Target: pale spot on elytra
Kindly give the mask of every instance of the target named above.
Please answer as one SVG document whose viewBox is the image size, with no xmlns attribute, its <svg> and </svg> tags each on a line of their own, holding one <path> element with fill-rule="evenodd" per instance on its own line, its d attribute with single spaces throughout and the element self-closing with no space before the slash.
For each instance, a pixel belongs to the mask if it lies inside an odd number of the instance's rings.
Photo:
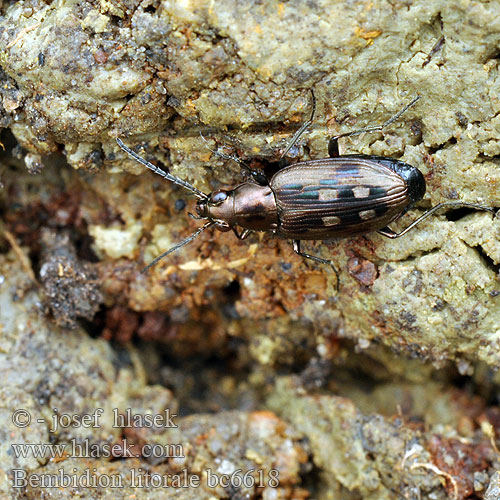
<svg viewBox="0 0 500 500">
<path fill-rule="evenodd" d="M 320 189 L 319 192 L 319 200 L 323 201 L 327 201 L 336 199 L 338 196 L 338 190 L 336 189 Z"/>
<path fill-rule="evenodd" d="M 325 225 L 326 226 L 330 226 L 339 225 L 341 222 L 341 218 L 336 216 L 326 216 L 322 218 L 322 220 Z"/>
<path fill-rule="evenodd" d="M 367 220 L 375 218 L 376 214 L 375 210 L 366 210 L 364 211 L 360 211 L 359 214 L 360 218 L 364 220 Z"/>
<path fill-rule="evenodd" d="M 370 188 L 365 186 L 358 186 L 352 189 L 355 198 L 365 198 L 369 197 L 370 192 Z"/>
</svg>

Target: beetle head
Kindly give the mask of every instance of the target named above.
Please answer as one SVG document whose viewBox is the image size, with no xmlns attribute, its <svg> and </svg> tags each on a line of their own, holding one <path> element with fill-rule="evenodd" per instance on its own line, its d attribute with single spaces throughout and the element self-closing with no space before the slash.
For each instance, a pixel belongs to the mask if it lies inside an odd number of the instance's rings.
<svg viewBox="0 0 500 500">
<path fill-rule="evenodd" d="M 219 190 L 211 193 L 207 199 L 199 199 L 196 206 L 196 212 L 200 217 L 214 221 L 215 227 L 219 230 L 224 232 L 230 230 L 232 226 L 232 221 L 234 214 L 234 203 L 232 191 L 227 191 Z"/>
</svg>

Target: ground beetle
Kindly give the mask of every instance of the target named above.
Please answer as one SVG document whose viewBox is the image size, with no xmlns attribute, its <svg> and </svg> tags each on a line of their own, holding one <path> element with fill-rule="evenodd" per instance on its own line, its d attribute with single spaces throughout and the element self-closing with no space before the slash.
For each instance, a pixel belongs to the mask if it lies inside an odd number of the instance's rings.
<svg viewBox="0 0 500 500">
<path fill-rule="evenodd" d="M 321 263 L 333 265 L 330 260 L 302 252 L 300 246 L 301 240 L 319 240 L 349 237 L 375 231 L 389 238 L 397 238 L 405 234 L 429 216 L 442 208 L 459 208 L 463 207 L 494 212 L 491 208 L 471 203 L 456 201 L 440 203 L 427 211 L 399 233 L 393 231 L 387 226 L 399 218 L 423 198 L 426 190 L 425 178 L 417 168 L 396 159 L 380 156 L 354 154 L 350 155 L 339 155 L 338 138 L 381 130 L 396 120 L 421 97 L 417 96 L 406 106 L 382 125 L 363 129 L 334 136 L 329 141 L 329 158 L 301 162 L 281 168 L 269 181 L 262 173 L 252 169 L 239 158 L 216 152 L 221 157 L 234 160 L 251 172 L 254 182 L 246 182 L 231 190 L 218 190 L 207 195 L 185 181 L 165 172 L 141 157 L 117 139 L 117 144 L 133 158 L 164 178 L 191 191 L 198 199 L 196 207 L 197 215 L 188 214 L 193 218 L 207 220 L 205 224 L 188 237 L 153 260 L 144 270 L 146 271 L 164 257 L 192 241 L 202 232 L 212 226 L 223 232 L 232 230 L 239 239 L 244 239 L 253 231 L 269 231 L 281 237 L 293 240 L 293 249 L 297 254 Z M 315 94 L 311 92 L 313 101 L 311 117 L 297 132 L 282 155 L 282 159 L 313 121 L 315 109 Z"/>
</svg>

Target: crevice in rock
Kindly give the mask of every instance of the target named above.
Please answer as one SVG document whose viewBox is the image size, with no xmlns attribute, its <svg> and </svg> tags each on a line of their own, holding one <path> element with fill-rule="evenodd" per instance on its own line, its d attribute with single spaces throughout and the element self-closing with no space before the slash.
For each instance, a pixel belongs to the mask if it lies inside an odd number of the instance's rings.
<svg viewBox="0 0 500 500">
<path fill-rule="evenodd" d="M 455 137 L 451 137 L 447 142 L 431 147 L 428 148 L 428 152 L 431 156 L 441 150 L 449 148 L 457 144 L 457 140 Z"/>
<path fill-rule="evenodd" d="M 476 163 L 481 163 L 479 164 L 486 163 L 493 163 L 497 165 L 500 165 L 500 154 L 496 155 L 490 156 L 483 152 L 476 157 Z"/>
<path fill-rule="evenodd" d="M 498 274 L 500 270 L 500 264 L 496 264 L 494 261 L 487 253 L 481 245 L 476 245 L 472 246 L 463 241 L 463 242 L 467 247 L 472 249 L 476 251 L 480 259 L 487 268 L 491 270 L 496 274 Z"/>
<path fill-rule="evenodd" d="M 449 222 L 455 222 L 460 220 L 472 214 L 478 213 L 478 211 L 472 208 L 466 207 L 461 207 L 463 208 L 449 209 L 440 214 L 445 217 Z"/>
<path fill-rule="evenodd" d="M 427 58 L 422 65 L 422 67 L 424 67 L 431 62 L 433 56 L 441 50 L 445 43 L 445 37 L 441 36 L 429 53 Z M 439 63 L 437 65 L 442 67 L 443 63 Z M 441 29 L 442 27 L 442 20 L 441 22 Z"/>
<path fill-rule="evenodd" d="M 441 252 L 441 247 L 437 246 L 428 250 L 417 250 L 413 253 L 400 259 L 381 259 L 375 262 L 379 269 L 385 263 L 395 262 L 399 262 L 410 263 L 416 261 L 416 260 L 426 256 L 435 254 Z"/>
<path fill-rule="evenodd" d="M 495 47 L 489 54 L 487 54 L 482 64 L 485 64 L 492 60 L 500 60 L 500 49 L 499 47 Z"/>
</svg>

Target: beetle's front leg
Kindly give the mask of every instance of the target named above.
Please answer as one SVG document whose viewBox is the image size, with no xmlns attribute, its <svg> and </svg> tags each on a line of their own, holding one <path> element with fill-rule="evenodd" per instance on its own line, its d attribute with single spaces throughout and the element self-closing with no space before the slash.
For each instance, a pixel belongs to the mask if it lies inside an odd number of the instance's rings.
<svg viewBox="0 0 500 500">
<path fill-rule="evenodd" d="M 248 172 L 254 181 L 258 184 L 262 186 L 269 186 L 269 181 L 265 175 L 259 170 L 250 167 L 247 163 L 240 159 L 236 157 L 231 156 L 227 156 L 227 158 L 237 162 Z"/>
<path fill-rule="evenodd" d="M 234 161 L 240 165 L 241 167 L 247 171 L 256 183 L 262 186 L 269 186 L 269 181 L 265 175 L 260 171 L 251 167 L 245 162 L 236 156 L 230 155 L 225 154 L 218 151 L 214 151 L 216 155 L 222 158 Z"/>
<path fill-rule="evenodd" d="M 208 148 L 211 152 L 223 159 L 235 161 L 237 163 L 244 169 L 249 173 L 256 183 L 260 185 L 265 186 L 269 185 L 269 182 L 266 176 L 260 171 L 249 166 L 246 162 L 242 160 L 238 157 L 234 155 L 229 155 L 218 150 L 213 150 Z M 207 143 L 208 143 L 207 139 L 200 133 L 201 138 Z"/>
<path fill-rule="evenodd" d="M 232 229 L 234 233 L 239 240 L 243 240 L 247 238 L 250 234 L 252 231 L 248 229 L 244 229 L 240 234 L 234 226 Z"/>
</svg>

